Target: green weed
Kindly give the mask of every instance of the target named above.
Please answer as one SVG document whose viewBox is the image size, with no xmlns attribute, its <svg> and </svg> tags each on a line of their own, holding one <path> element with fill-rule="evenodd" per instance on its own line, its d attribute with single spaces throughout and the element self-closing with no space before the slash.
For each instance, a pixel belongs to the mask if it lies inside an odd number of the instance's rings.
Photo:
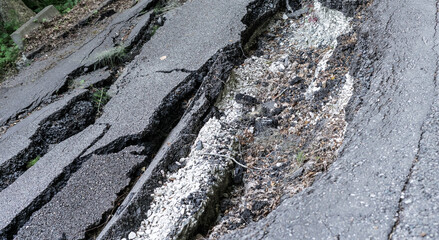
<svg viewBox="0 0 439 240">
<path fill-rule="evenodd" d="M 162 13 L 163 11 L 163 7 L 160 5 L 158 5 L 154 7 L 153 12 L 153 13 L 157 15 Z"/>
<path fill-rule="evenodd" d="M 302 166 L 305 160 L 305 155 L 303 151 L 299 151 L 296 155 L 296 161 L 298 165 L 298 166 Z"/>
<path fill-rule="evenodd" d="M 23 0 L 24 3 L 30 8 L 37 13 L 47 6 L 52 5 L 60 12 L 63 14 L 65 14 L 71 11 L 74 6 L 78 4 L 81 0 Z"/>
<path fill-rule="evenodd" d="M 156 31 L 158 30 L 160 26 L 156 25 L 155 24 L 152 28 L 151 36 L 152 34 L 152 36 L 155 35 Z"/>
<path fill-rule="evenodd" d="M 96 107 L 98 114 L 102 113 L 101 112 L 102 107 L 108 102 L 110 98 L 108 94 L 107 93 L 107 89 L 103 88 L 92 88 L 92 92 L 93 92 L 92 96 L 92 100 Z"/>
<path fill-rule="evenodd" d="M 15 66 L 15 62 L 19 54 L 19 49 L 15 44 L 10 36 L 10 34 L 20 27 L 19 23 L 17 22 L 5 22 L 2 27 L 0 27 L 3 31 L 4 32 L 0 32 L 0 76 L 4 74 L 4 73 L 9 70 L 6 70 L 12 68 Z"/>
<path fill-rule="evenodd" d="M 37 157 L 27 163 L 26 168 L 28 169 L 35 165 L 40 159 L 40 156 L 37 156 Z"/>
</svg>

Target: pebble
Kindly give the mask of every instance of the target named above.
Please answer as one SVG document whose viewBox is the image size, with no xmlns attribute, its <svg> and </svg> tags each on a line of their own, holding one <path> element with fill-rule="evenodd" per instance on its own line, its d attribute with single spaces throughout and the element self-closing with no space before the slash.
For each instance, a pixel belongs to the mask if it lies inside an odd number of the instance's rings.
<svg viewBox="0 0 439 240">
<path fill-rule="evenodd" d="M 136 238 L 136 233 L 132 232 L 130 232 L 128 236 L 128 239 L 132 240 L 132 239 Z"/>
<path fill-rule="evenodd" d="M 196 146 L 196 150 L 200 151 L 201 150 L 203 149 L 203 145 L 202 141 L 198 141 Z"/>
</svg>

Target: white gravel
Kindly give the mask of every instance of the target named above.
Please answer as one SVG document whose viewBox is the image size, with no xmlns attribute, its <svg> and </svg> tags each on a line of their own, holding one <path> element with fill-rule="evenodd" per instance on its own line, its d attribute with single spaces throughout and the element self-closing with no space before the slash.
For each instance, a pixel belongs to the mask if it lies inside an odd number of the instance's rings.
<svg viewBox="0 0 439 240">
<path fill-rule="evenodd" d="M 174 239 L 183 232 L 193 227 L 197 224 L 197 217 L 203 213 L 205 206 L 214 187 L 220 184 L 225 175 L 230 170 L 231 162 L 225 158 L 215 157 L 205 154 L 217 154 L 231 157 L 233 138 L 227 132 L 223 131 L 219 120 L 212 118 L 203 126 L 196 140 L 188 157 L 180 159 L 177 164 L 183 166 L 176 173 L 167 173 L 167 179 L 162 186 L 156 189 L 153 195 L 154 199 L 147 213 L 147 217 L 136 232 L 131 232 L 127 239 Z M 213 177 L 217 179 L 217 181 L 213 180 Z"/>
<path fill-rule="evenodd" d="M 341 12 L 324 7 L 321 3 L 315 0 L 313 4 L 314 8 L 311 13 L 301 18 L 300 23 L 292 25 L 292 30 L 295 34 L 290 40 L 290 44 L 299 49 L 313 48 L 317 48 L 329 46 L 334 47 L 336 46 L 336 40 L 338 36 L 351 30 L 350 22 L 352 18 L 345 17 Z"/>
</svg>

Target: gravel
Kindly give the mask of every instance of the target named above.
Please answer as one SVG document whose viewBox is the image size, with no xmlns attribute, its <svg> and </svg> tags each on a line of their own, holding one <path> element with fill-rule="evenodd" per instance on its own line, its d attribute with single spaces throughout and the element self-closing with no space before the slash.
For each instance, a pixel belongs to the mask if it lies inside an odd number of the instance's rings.
<svg viewBox="0 0 439 240">
<path fill-rule="evenodd" d="M 198 219 L 204 213 L 211 198 L 218 193 L 214 192 L 217 187 L 224 184 L 226 176 L 230 174 L 232 163 L 229 159 L 233 157 L 234 151 L 232 146 L 233 142 L 233 136 L 222 128 L 220 119 L 211 118 L 204 126 L 201 130 L 196 140 L 188 157 L 181 159 L 175 164 L 182 167 L 173 173 L 170 172 L 166 173 L 166 180 L 163 185 L 155 190 L 153 195 L 154 199 L 147 213 L 147 217 L 136 232 L 132 232 L 128 235 L 128 239 L 172 239 L 176 238 L 189 229 L 196 228 Z"/>
</svg>

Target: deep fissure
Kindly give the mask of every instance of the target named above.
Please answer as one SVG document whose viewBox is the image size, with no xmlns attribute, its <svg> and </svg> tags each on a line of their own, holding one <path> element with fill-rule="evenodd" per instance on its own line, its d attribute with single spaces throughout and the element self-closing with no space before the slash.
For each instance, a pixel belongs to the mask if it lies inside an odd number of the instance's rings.
<svg viewBox="0 0 439 240">
<path fill-rule="evenodd" d="M 105 67 L 110 67 L 112 71 L 113 77 L 111 83 L 104 83 L 105 86 L 110 86 L 117 78 L 116 73 L 118 68 L 122 67 L 132 60 L 137 55 L 138 55 L 141 48 L 151 37 L 159 27 L 163 25 L 166 19 L 160 17 L 160 12 L 152 12 L 150 19 L 140 30 L 141 34 L 137 35 L 133 40 L 129 46 L 125 46 L 124 49 L 127 52 L 122 57 L 114 56 L 109 56 L 112 61 L 108 62 L 102 61 L 102 59 L 96 59 L 91 65 L 92 67 L 84 65 L 77 68 L 67 75 L 63 86 L 62 86 L 52 95 L 43 97 L 43 101 L 37 104 L 33 103 L 16 114 L 16 116 L 9 119 L 5 122 L 6 130 L 15 122 L 22 119 L 24 117 L 31 114 L 35 109 L 41 108 L 52 102 L 70 91 L 71 83 L 72 80 L 81 76 Z M 145 13 L 153 10 L 158 5 L 163 4 L 163 0 L 155 0 L 147 4 L 143 10 L 134 17 L 140 17 Z M 80 27 L 87 26 L 88 23 L 84 23 L 83 25 L 79 24 L 74 26 L 75 27 L 64 34 L 68 34 L 75 31 Z M 116 0 L 109 0 L 101 7 L 104 9 Z M 44 49 L 40 49 L 36 51 L 38 52 L 32 53 L 33 57 L 41 52 Z M 95 16 L 91 16 L 86 22 L 90 22 Z"/>
<path fill-rule="evenodd" d="M 219 83 L 219 87 L 217 87 L 213 90 L 207 89 L 210 93 L 208 98 L 210 102 L 208 109 L 212 107 L 223 87 L 223 85 L 228 78 L 233 67 L 239 65 L 245 59 L 245 54 L 243 51 L 242 44 L 246 44 L 251 39 L 253 32 L 259 27 L 258 24 L 262 24 L 275 14 L 279 9 L 281 3 L 277 2 L 274 7 L 266 1 L 255 1 L 250 5 L 248 14 L 243 18 L 243 22 L 248 26 L 248 29 L 242 33 L 241 42 L 229 47 L 229 56 L 228 66 L 221 75 L 221 77 L 216 79 Z M 186 156 L 189 152 L 191 144 L 195 139 L 199 130 L 201 129 L 201 121 L 198 120 L 198 123 L 195 123 L 193 128 L 189 131 L 188 138 L 185 142 L 184 149 L 180 149 L 179 154 L 165 157 L 166 159 L 158 169 L 165 169 L 172 165 L 172 163 L 182 157 Z M 203 225 L 191 230 L 189 235 L 195 235 L 196 232 L 207 232 L 207 231 L 215 219 L 218 213 L 215 209 L 209 209 L 201 217 L 207 220 Z M 158 182 L 163 178 L 160 173 L 156 173 L 153 178 L 149 180 L 151 184 L 145 192 L 151 193 L 155 188 L 159 186 Z M 119 230 L 125 234 L 132 230 L 133 227 L 137 227 L 141 220 L 137 219 L 135 224 L 131 223 L 124 226 Z M 147 211 L 152 200 L 151 197 L 147 197 L 147 199 L 143 199 L 142 211 Z M 213 196 L 212 205 L 214 206 L 219 200 L 218 196 Z M 206 111 L 202 119 L 212 115 L 212 111 Z M 201 87 L 197 95 L 202 94 L 207 90 Z M 266 8 L 264 10 L 255 14 L 256 9 L 257 10 L 262 7 Z M 230 184 L 227 184 L 223 187 L 227 188 Z M 175 69 L 170 72 L 181 70 L 179 69 Z M 126 206 L 121 206 L 121 208 L 126 208 Z M 104 217 L 103 219 L 108 219 Z"/>
</svg>

